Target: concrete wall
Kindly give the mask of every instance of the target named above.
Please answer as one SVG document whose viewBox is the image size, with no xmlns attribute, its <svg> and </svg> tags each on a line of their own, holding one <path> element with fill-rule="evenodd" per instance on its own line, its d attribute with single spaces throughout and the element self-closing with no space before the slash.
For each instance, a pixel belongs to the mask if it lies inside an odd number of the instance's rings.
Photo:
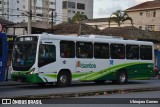
<svg viewBox="0 0 160 107">
<path fill-rule="evenodd" d="M 133 21 L 135 27 L 139 28 L 142 27 L 142 30 L 146 30 L 146 26 L 149 25 L 153 25 L 155 26 L 148 30 L 155 31 L 160 31 L 160 9 L 153 9 L 151 10 L 136 11 L 132 12 L 127 12 L 130 17 L 132 17 Z M 156 16 L 154 18 L 153 16 L 154 12 L 156 12 Z"/>
</svg>

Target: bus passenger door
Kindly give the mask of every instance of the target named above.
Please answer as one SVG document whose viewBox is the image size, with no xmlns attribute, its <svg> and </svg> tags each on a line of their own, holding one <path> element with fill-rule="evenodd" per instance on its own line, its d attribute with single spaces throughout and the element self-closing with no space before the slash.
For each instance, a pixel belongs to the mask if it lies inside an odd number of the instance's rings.
<svg viewBox="0 0 160 107">
<path fill-rule="evenodd" d="M 40 43 L 39 49 L 38 62 L 39 72 L 39 76 L 44 80 L 42 81 L 48 82 L 52 82 L 56 80 L 56 71 L 57 73 L 56 69 L 57 67 L 56 62 L 58 59 L 56 57 L 56 47 L 57 46 L 53 45 L 52 41 L 51 44 L 45 44 L 45 42 L 48 43 L 51 43 L 49 42 L 48 41 L 46 42 L 46 40 L 43 44 L 43 41 L 41 45 Z"/>
</svg>

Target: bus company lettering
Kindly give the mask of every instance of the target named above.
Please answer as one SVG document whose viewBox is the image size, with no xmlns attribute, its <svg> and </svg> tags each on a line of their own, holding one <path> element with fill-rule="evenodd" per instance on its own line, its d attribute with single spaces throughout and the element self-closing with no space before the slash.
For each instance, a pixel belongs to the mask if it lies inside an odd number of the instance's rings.
<svg viewBox="0 0 160 107">
<path fill-rule="evenodd" d="M 96 64 L 90 64 L 92 63 L 85 64 L 87 63 L 82 63 L 79 61 L 77 61 L 76 66 L 76 67 L 85 68 L 96 68 Z"/>
</svg>

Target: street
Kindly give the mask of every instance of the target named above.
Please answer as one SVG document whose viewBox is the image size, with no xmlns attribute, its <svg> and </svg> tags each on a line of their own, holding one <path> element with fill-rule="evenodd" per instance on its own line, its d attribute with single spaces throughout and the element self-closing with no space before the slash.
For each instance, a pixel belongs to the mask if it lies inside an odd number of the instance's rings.
<svg viewBox="0 0 160 107">
<path fill-rule="evenodd" d="M 160 85 L 160 80 L 130 80 L 128 84 L 120 85 L 113 84 L 109 82 L 106 83 L 102 85 L 98 85 L 94 83 L 90 82 L 91 83 L 84 83 L 86 82 L 73 84 L 69 87 L 61 88 L 57 87 L 54 85 L 48 85 L 44 87 L 42 85 L 41 87 L 36 85 L 24 85 L 8 86 L 1 86 L 0 89 L 0 98 L 6 98 L 23 97 L 27 96 L 27 99 L 30 95 L 32 98 L 36 98 L 36 96 L 42 96 L 42 98 L 47 95 L 47 96 L 57 94 L 57 95 L 62 94 L 66 94 L 87 93 L 91 92 L 106 91 L 111 91 L 111 92 L 115 90 L 128 90 L 137 89 L 154 88 L 150 90 L 152 91 L 154 89 L 159 89 L 155 91 L 159 91 Z"/>
<path fill-rule="evenodd" d="M 27 85 L 23 84 L 12 86 L 1 86 L 0 89 L 0 97 L 3 98 L 11 97 L 13 98 L 21 96 L 26 96 L 26 99 L 31 97 L 41 95 L 45 95 L 42 97 L 52 94 L 64 94 L 83 92 L 88 92 L 106 90 L 113 90 L 118 89 L 116 90 L 129 89 L 136 89 L 154 88 L 159 90 L 155 91 L 152 91 L 152 90 L 144 92 L 121 93 L 108 94 L 104 95 L 81 96 L 75 98 L 82 98 L 82 99 L 81 103 L 79 105 L 78 102 L 73 103 L 73 104 L 69 102 L 74 102 L 66 97 L 66 100 L 62 98 L 63 99 L 50 99 L 42 100 L 43 104 L 45 104 L 46 107 L 76 107 L 74 106 L 79 107 L 107 107 L 105 106 L 114 107 L 129 107 L 127 106 L 134 107 L 159 107 L 159 104 L 128 104 L 130 100 L 138 98 L 138 99 L 149 98 L 147 99 L 154 98 L 159 98 L 160 94 L 160 90 L 158 88 L 160 87 L 160 81 L 158 80 L 130 80 L 128 84 L 124 85 L 118 85 L 107 82 L 108 83 L 102 85 L 98 85 L 94 83 L 90 82 L 91 83 L 79 83 L 73 84 L 69 87 L 63 88 L 59 88 L 53 85 L 49 85 L 44 87 L 41 86 L 41 87 L 34 85 Z M 26 107 L 34 107 L 39 106 L 37 107 L 45 106 L 43 105 L 1 105 L 1 107 L 17 107 L 21 106 Z M 104 100 L 109 100 L 111 101 L 108 105 L 106 101 L 104 104 L 95 104 L 95 102 L 92 105 L 92 100 L 95 101 L 98 101 L 98 99 L 101 103 L 101 99 Z M 86 101 L 88 100 L 89 101 L 84 104 L 83 104 L 82 100 Z M 76 101 L 74 96 L 73 99 L 74 100 Z M 128 101 L 126 102 L 120 102 L 122 101 Z M 113 103 L 113 104 L 110 103 L 114 102 Z M 55 104 L 53 103 L 56 102 Z"/>
</svg>

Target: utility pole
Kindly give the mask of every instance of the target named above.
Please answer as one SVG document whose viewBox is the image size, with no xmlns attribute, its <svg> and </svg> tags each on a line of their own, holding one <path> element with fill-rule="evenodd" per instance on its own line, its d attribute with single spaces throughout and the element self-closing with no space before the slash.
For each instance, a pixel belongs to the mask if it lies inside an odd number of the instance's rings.
<svg viewBox="0 0 160 107">
<path fill-rule="evenodd" d="M 2 0 L 2 17 L 4 17 L 4 0 Z"/>
<path fill-rule="evenodd" d="M 52 19 L 52 23 L 51 21 L 52 31 L 53 29 L 53 22 L 54 18 L 52 17 L 54 17 L 53 12 L 53 8 L 52 11 L 51 15 Z"/>
<path fill-rule="evenodd" d="M 9 7 L 10 9 L 9 4 L 9 0 L 7 0 L 7 15 L 8 13 L 7 18 L 9 21 L 9 13 L 10 15 Z"/>
<path fill-rule="evenodd" d="M 31 26 L 32 14 L 31 7 L 32 5 L 31 0 L 28 0 L 28 34 L 31 34 L 32 32 Z"/>
</svg>

